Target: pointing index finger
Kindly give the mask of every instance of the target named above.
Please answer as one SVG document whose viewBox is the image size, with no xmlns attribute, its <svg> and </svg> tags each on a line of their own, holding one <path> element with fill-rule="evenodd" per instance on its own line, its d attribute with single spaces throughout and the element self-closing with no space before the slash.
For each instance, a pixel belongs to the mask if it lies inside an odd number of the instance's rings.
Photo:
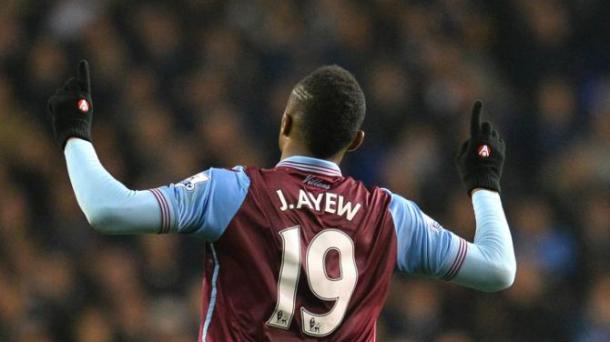
<svg viewBox="0 0 610 342">
<path fill-rule="evenodd" d="M 473 106 L 471 121 L 471 136 L 475 136 L 480 130 L 481 125 L 480 124 L 480 114 L 482 106 L 482 102 L 480 100 L 476 100 Z"/>
<path fill-rule="evenodd" d="M 89 65 L 87 61 L 87 60 L 82 59 L 79 63 L 77 71 L 77 80 L 80 88 L 89 94 L 91 87 L 89 68 Z"/>
</svg>

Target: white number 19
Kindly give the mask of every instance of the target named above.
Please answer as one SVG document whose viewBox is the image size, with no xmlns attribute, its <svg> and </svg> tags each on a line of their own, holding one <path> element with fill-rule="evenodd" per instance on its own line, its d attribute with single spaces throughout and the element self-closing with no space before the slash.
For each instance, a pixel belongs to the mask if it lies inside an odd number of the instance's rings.
<svg viewBox="0 0 610 342">
<path fill-rule="evenodd" d="M 320 337 L 329 335 L 340 325 L 344 317 L 349 301 L 357 283 L 358 273 L 355 261 L 353 241 L 348 235 L 338 229 L 326 229 L 315 235 L 307 249 L 305 268 L 310 289 L 320 300 L 335 301 L 333 308 L 325 314 L 315 314 L 302 307 L 301 312 L 303 332 L 308 335 Z M 280 231 L 283 242 L 282 262 L 278 282 L 277 301 L 276 308 L 266 323 L 271 326 L 288 330 L 294 314 L 296 293 L 301 266 L 301 251 L 300 226 L 295 226 Z M 340 276 L 336 278 L 331 278 L 327 275 L 326 266 L 326 255 L 331 250 L 335 250 L 339 253 Z"/>
</svg>

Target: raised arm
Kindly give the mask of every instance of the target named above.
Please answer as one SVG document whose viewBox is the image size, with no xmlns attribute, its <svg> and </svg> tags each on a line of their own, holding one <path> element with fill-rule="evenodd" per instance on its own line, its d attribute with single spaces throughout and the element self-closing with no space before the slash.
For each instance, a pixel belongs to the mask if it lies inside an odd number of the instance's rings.
<svg viewBox="0 0 610 342">
<path fill-rule="evenodd" d="M 473 195 L 472 200 L 476 221 L 476 231 L 473 243 L 468 242 L 442 226 L 423 212 L 416 204 L 393 193 L 389 208 L 395 227 L 397 238 L 397 269 L 402 272 L 427 276 L 455 283 L 464 286 L 487 292 L 499 291 L 510 286 L 514 279 L 516 268 L 511 236 L 498 193 L 487 190 L 478 190 Z"/>
<path fill-rule="evenodd" d="M 516 270 L 516 262 L 509 227 L 504 214 L 499 194 L 501 190 L 500 184 L 505 156 L 505 143 L 491 123 L 486 121 L 481 124 L 481 113 L 482 105 L 481 101 L 476 101 L 473 107 L 471 119 L 470 137 L 462 146 L 459 153 L 456 157 L 456 164 L 463 183 L 467 192 L 472 198 L 476 221 L 475 245 L 467 255 L 460 271 L 453 281 L 459 284 L 468 285 L 474 282 L 490 287 L 500 278 L 507 287 L 514 281 Z M 486 268 L 484 273 L 479 271 Z"/>
<path fill-rule="evenodd" d="M 92 144 L 88 141 L 72 137 L 67 143 L 64 150 L 69 176 L 79 205 L 91 226 L 99 232 L 111 234 L 128 234 L 157 233 L 162 232 L 165 218 L 161 209 L 166 203 L 160 204 L 155 194 L 151 191 L 138 191 L 130 190 L 109 174 L 101 164 Z"/>
<path fill-rule="evenodd" d="M 78 66 L 76 78 L 71 78 L 49 98 L 48 109 L 52 120 L 54 133 L 58 144 L 63 149 L 67 164 L 69 176 L 79 204 L 90 224 L 97 230 L 104 233 L 126 234 L 149 233 L 159 232 L 163 225 L 163 219 L 161 207 L 152 192 L 130 190 L 110 175 L 102 166 L 91 143 L 91 128 L 93 112 L 89 66 L 87 61 L 81 60 Z"/>
<path fill-rule="evenodd" d="M 179 183 L 142 191 L 130 190 L 109 174 L 101 164 L 91 143 L 92 102 L 88 62 L 81 61 L 78 68 L 77 77 L 69 80 L 49 99 L 49 110 L 56 140 L 64 152 L 71 182 L 78 202 L 89 223 L 99 232 L 113 234 L 169 233 L 171 232 L 196 234 L 209 241 L 214 241 L 220 236 L 245 198 L 250 181 L 242 170 L 209 169 Z"/>
<path fill-rule="evenodd" d="M 474 105 L 471 122 L 471 138 L 462 145 L 456 160 L 460 175 L 468 193 L 471 197 L 476 221 L 476 231 L 473 243 L 468 242 L 447 230 L 425 214 L 413 203 L 393 193 L 389 209 L 393 219 L 397 235 L 398 250 L 397 259 L 398 269 L 404 272 L 426 275 L 487 292 L 499 291 L 512 285 L 516 271 L 516 263 L 511 235 L 502 205 L 499 193 L 505 151 L 504 142 L 488 121 L 480 125 L 481 103 L 477 101 Z"/>
<path fill-rule="evenodd" d="M 457 284 L 477 288 L 484 291 L 492 291 L 504 289 L 512 285 L 516 272 L 516 263 L 511 235 L 507 221 L 504 214 L 499 194 L 495 192 L 486 190 L 475 190 L 472 196 L 472 201 L 476 222 L 476 231 L 473 244 L 468 243 L 465 257 L 462 265 L 452 281 Z"/>
</svg>

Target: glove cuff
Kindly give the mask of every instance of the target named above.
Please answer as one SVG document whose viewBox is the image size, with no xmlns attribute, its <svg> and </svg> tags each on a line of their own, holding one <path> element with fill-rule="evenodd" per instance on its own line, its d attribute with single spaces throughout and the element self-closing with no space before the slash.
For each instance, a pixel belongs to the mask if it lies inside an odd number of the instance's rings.
<svg viewBox="0 0 610 342">
<path fill-rule="evenodd" d="M 79 120 L 78 122 L 71 122 L 71 124 L 66 125 L 59 130 L 57 130 L 60 127 L 56 127 L 56 130 L 55 134 L 57 143 L 58 143 L 63 151 L 69 138 L 75 137 L 83 139 L 91 142 L 91 137 L 90 128 L 87 122 Z"/>
<path fill-rule="evenodd" d="M 474 189 L 479 188 L 495 191 L 499 193 L 501 192 L 501 187 L 499 183 L 499 179 L 496 177 L 488 174 L 486 175 L 481 175 L 476 178 L 470 185 L 467 190 L 470 197 Z"/>
</svg>

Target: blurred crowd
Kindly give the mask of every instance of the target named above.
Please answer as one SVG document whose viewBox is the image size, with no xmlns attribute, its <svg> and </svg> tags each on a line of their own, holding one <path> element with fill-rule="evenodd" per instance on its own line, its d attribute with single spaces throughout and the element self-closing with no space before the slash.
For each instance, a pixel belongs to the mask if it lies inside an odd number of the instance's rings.
<svg viewBox="0 0 610 342">
<path fill-rule="evenodd" d="M 103 236 L 92 231 L 78 208 L 68 178 L 62 153 L 54 142 L 46 110 L 46 99 L 73 73 L 79 58 L 88 58 L 92 69 L 94 113 L 93 139 L 103 165 L 130 188 L 143 189 L 181 180 L 211 166 L 230 167 L 236 164 L 273 167 L 280 155 L 276 145 L 280 115 L 294 83 L 321 64 L 336 63 L 354 72 L 367 94 L 366 143 L 362 150 L 347 157 L 343 171 L 372 185 L 382 185 L 414 201 L 446 227 L 471 240 L 475 231 L 472 208 L 453 167 L 453 154 L 467 135 L 470 107 L 475 97 L 484 99 L 486 113 L 507 141 L 507 158 L 503 181 L 503 199 L 515 242 L 519 270 L 513 288 L 498 294 L 484 294 L 436 281 L 396 275 L 377 330 L 379 341 L 563 341 L 610 341 L 610 25 L 610 8 L 604 0 L 401 1 L 293 0 L 180 0 L 170 1 L 66 0 L 55 1 L 3 0 L 0 8 L 0 312 L 0 341 L 193 341 L 198 329 L 204 242 L 187 236 Z"/>
</svg>

